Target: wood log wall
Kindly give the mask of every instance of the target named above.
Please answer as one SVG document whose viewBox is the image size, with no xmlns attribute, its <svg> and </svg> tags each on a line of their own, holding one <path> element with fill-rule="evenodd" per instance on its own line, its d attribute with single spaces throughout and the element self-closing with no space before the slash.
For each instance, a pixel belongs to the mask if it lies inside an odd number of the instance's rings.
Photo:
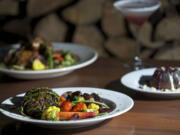
<svg viewBox="0 0 180 135">
<path fill-rule="evenodd" d="M 26 40 L 34 36 L 41 36 L 50 41 L 63 42 L 72 42 L 88 46 L 93 48 L 99 52 L 100 56 L 105 57 L 131 58 L 134 56 L 136 44 L 135 39 L 136 32 L 134 27 L 128 23 L 122 14 L 113 7 L 113 2 L 116 0 L 42 0 L 0 0 L 0 45 L 12 44 L 22 40 Z M 160 9 L 152 15 L 142 28 L 139 36 L 141 45 L 141 57 L 145 58 L 160 59 L 180 60 L 180 19 L 179 15 L 180 9 L 180 0 L 161 0 L 162 5 Z"/>
</svg>

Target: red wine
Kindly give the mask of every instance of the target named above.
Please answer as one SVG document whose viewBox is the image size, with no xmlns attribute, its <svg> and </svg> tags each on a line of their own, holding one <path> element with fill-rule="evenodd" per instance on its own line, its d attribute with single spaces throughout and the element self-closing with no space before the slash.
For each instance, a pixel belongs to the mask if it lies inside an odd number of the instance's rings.
<svg viewBox="0 0 180 135">
<path fill-rule="evenodd" d="M 126 16 L 127 20 L 131 23 L 138 26 L 141 26 L 148 20 L 149 16 L 150 15 L 144 16 L 128 16 L 130 15 Z"/>
</svg>

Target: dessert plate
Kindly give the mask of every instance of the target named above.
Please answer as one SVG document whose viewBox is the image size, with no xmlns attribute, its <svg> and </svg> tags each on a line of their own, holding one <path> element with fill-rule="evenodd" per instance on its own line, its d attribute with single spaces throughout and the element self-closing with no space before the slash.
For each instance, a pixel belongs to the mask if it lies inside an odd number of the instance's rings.
<svg viewBox="0 0 180 135">
<path fill-rule="evenodd" d="M 2 102 L 1 105 L 0 112 L 6 116 L 16 120 L 33 124 L 35 124 L 42 127 L 53 128 L 75 128 L 79 127 L 90 126 L 99 123 L 103 121 L 120 115 L 128 111 L 133 107 L 134 103 L 134 101 L 128 96 L 119 92 L 112 91 L 110 90 L 97 88 L 83 87 L 71 87 L 67 88 L 54 88 L 53 90 L 59 94 L 60 95 L 65 92 L 70 91 L 75 91 L 79 90 L 83 93 L 96 93 L 106 101 L 106 105 L 107 103 L 113 110 L 109 113 L 105 115 L 92 118 L 85 119 L 79 120 L 58 121 L 53 121 L 41 120 L 29 118 L 30 117 L 20 115 L 17 111 L 9 109 L 7 108 L 13 108 L 13 105 L 16 109 L 17 107 L 17 102 L 15 106 L 14 102 L 13 98 L 22 98 L 23 94 L 16 95 L 15 97 L 11 97 Z"/>
<path fill-rule="evenodd" d="M 53 43 L 53 50 L 57 50 L 61 49 L 65 51 L 69 51 L 72 53 L 73 53 L 78 56 L 80 60 L 77 63 L 77 64 L 67 67 L 61 68 L 51 69 L 35 71 L 33 70 L 13 70 L 4 68 L 0 68 L 0 72 L 6 74 L 15 78 L 24 79 L 38 79 L 51 78 L 64 75 L 69 73 L 77 69 L 79 69 L 89 65 L 96 61 L 96 60 L 98 57 L 98 53 L 94 50 L 85 46 L 69 43 Z M 18 44 L 10 46 L 0 48 L 0 57 L 3 57 L 1 56 L 6 54 L 3 54 L 9 50 L 9 49 L 14 48 L 18 48 L 19 46 Z"/>
<path fill-rule="evenodd" d="M 164 91 L 160 90 L 153 90 L 149 87 L 143 88 L 140 87 L 140 85 L 139 81 L 142 76 L 152 76 L 156 68 L 146 68 L 148 69 L 143 69 L 135 71 L 133 71 L 124 75 L 123 77 L 122 75 L 121 82 L 122 84 L 127 87 L 138 92 L 144 93 L 144 94 L 152 96 L 167 98 L 175 98 L 180 97 L 180 90 L 173 90 L 175 91 L 169 90 Z"/>
</svg>

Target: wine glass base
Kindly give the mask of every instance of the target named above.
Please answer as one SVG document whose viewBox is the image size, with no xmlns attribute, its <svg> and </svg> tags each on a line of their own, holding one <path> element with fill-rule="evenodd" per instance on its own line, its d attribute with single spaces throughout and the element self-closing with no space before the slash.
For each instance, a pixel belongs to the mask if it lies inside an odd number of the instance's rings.
<svg viewBox="0 0 180 135">
<path fill-rule="evenodd" d="M 147 63 L 141 62 L 142 63 L 136 62 L 132 63 L 128 62 L 130 63 L 124 64 L 124 67 L 127 69 L 134 70 L 138 70 L 146 68 L 148 68 L 152 67 L 152 65 Z"/>
</svg>

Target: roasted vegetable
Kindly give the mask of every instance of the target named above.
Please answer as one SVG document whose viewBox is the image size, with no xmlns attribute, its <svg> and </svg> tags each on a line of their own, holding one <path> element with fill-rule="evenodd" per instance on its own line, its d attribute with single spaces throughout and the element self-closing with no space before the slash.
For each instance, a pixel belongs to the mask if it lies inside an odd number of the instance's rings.
<svg viewBox="0 0 180 135">
<path fill-rule="evenodd" d="M 77 119 L 83 119 L 93 117 L 97 116 L 96 115 L 96 113 L 92 112 L 60 112 L 60 109 L 57 107 L 54 106 L 50 107 L 43 112 L 41 118 L 43 120 L 50 120 L 54 121 L 63 120 L 70 120 L 74 118 L 75 116 L 76 118 Z"/>
<path fill-rule="evenodd" d="M 42 113 L 41 118 L 43 120 L 47 120 L 58 121 L 59 119 L 58 115 L 59 117 L 58 113 L 60 112 L 60 108 L 59 108 L 55 106 L 51 106 L 49 107 Z"/>
<path fill-rule="evenodd" d="M 72 104 L 83 103 L 93 103 L 103 106 L 105 108 L 111 108 L 109 106 L 101 102 L 93 101 L 89 100 L 86 100 L 82 101 L 73 101 Z"/>
<path fill-rule="evenodd" d="M 43 88 L 34 88 L 27 91 L 24 97 L 21 107 L 20 113 L 23 115 L 27 115 L 34 118 L 45 120 L 55 121 L 62 120 L 73 120 L 89 118 L 104 115 L 112 111 L 110 107 L 104 103 L 103 102 L 95 101 L 95 99 L 101 100 L 101 98 L 96 94 L 83 94 L 79 91 L 74 91 L 76 92 L 69 91 L 61 95 L 61 96 L 56 93 L 50 89 L 45 87 L 41 87 Z M 91 100 L 85 100 L 85 99 L 84 95 L 89 97 L 94 98 Z M 92 96 L 95 95 L 96 97 Z"/>
<path fill-rule="evenodd" d="M 96 113 L 94 112 L 59 112 L 57 115 L 59 116 L 59 120 L 69 120 L 73 119 L 74 116 L 78 118 L 76 119 L 82 119 L 94 117 L 96 116 Z"/>
<path fill-rule="evenodd" d="M 88 109 L 92 109 L 99 110 L 100 107 L 98 107 L 100 106 L 93 103 L 92 103 L 88 105 Z"/>
<path fill-rule="evenodd" d="M 63 96 L 60 96 L 60 101 L 59 106 L 61 106 L 63 102 L 67 101 L 66 100 Z"/>
<path fill-rule="evenodd" d="M 74 112 L 80 112 L 86 109 L 87 109 L 87 107 L 85 103 L 79 103 L 75 105 L 72 110 Z"/>
<path fill-rule="evenodd" d="M 69 112 L 72 108 L 72 103 L 67 101 L 64 101 L 61 106 L 62 111 Z"/>
<path fill-rule="evenodd" d="M 45 65 L 38 59 L 35 59 L 33 62 L 32 69 L 35 70 L 44 70 L 45 69 Z"/>
<path fill-rule="evenodd" d="M 50 47 L 46 47 L 45 57 L 47 60 L 48 66 L 51 70 L 53 67 L 53 53 Z"/>
</svg>

